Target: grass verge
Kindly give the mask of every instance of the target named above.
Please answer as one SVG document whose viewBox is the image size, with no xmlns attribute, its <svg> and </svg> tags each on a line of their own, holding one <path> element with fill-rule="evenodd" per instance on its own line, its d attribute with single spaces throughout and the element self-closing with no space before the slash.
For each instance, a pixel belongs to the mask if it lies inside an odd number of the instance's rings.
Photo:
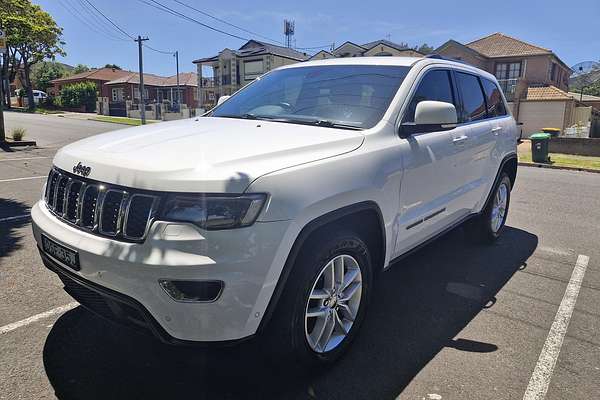
<svg viewBox="0 0 600 400">
<path fill-rule="evenodd" d="M 87 118 L 90 120 L 104 122 L 121 124 L 133 126 L 137 126 L 141 125 L 141 120 L 132 118 L 124 117 L 101 116 L 91 118 Z M 148 121 L 147 119 L 146 123 L 154 123 L 157 121 Z"/>
<path fill-rule="evenodd" d="M 600 157 L 581 156 L 555 153 L 549 153 L 551 165 L 560 167 L 562 166 L 566 167 L 583 168 L 600 170 Z M 532 158 L 530 153 L 518 153 L 519 162 L 532 163 Z"/>
</svg>

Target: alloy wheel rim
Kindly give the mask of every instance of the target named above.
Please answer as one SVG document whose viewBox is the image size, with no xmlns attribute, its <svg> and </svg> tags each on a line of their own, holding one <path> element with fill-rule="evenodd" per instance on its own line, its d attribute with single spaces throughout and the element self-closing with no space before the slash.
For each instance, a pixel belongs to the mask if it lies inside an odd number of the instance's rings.
<svg viewBox="0 0 600 400">
<path fill-rule="evenodd" d="M 360 305 L 362 294 L 362 274 L 358 263 L 351 255 L 338 255 L 328 262 L 321 270 L 312 286 L 305 310 L 305 337 L 312 350 L 318 353 L 324 353 L 332 350 L 339 346 L 348 335 L 356 318 Z"/>
<path fill-rule="evenodd" d="M 493 232 L 498 232 L 502 225 L 505 219 L 508 196 L 508 188 L 506 183 L 502 183 L 498 188 L 494 197 L 494 201 L 492 209 L 491 220 L 491 228 Z"/>
</svg>

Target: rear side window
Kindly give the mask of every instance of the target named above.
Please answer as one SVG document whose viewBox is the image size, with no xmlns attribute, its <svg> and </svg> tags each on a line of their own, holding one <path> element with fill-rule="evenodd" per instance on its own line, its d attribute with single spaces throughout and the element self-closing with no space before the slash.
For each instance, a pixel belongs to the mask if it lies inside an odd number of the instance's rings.
<svg viewBox="0 0 600 400">
<path fill-rule="evenodd" d="M 477 76 L 460 72 L 456 72 L 456 79 L 457 85 L 461 94 L 462 106 L 461 122 L 469 122 L 481 120 L 486 118 L 486 105 L 482 89 Z"/>
<path fill-rule="evenodd" d="M 455 104 L 453 91 L 450 79 L 449 71 L 445 70 L 434 70 L 426 73 L 413 96 L 406 113 L 403 122 L 414 122 L 415 111 L 418 103 L 426 100 L 447 102 L 453 104 Z"/>
<path fill-rule="evenodd" d="M 487 106 L 488 117 L 490 118 L 507 115 L 505 104 L 504 104 L 500 90 L 495 83 L 482 77 L 481 81 L 485 91 Z"/>
</svg>

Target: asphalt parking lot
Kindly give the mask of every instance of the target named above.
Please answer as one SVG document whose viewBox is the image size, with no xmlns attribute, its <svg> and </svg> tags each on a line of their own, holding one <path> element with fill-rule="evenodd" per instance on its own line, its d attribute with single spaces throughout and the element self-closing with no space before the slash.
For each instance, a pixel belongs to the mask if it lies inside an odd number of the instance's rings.
<svg viewBox="0 0 600 400">
<path fill-rule="evenodd" d="M 57 147 L 77 138 L 122 126 L 34 115 L 25 120 L 9 117 L 8 124 L 30 124 L 32 137 L 40 126 L 51 132 L 46 138 L 39 134 L 39 148 L 0 153 L 0 399 L 149 399 L 154 398 L 245 399 L 543 399 L 575 399 L 600 398 L 600 174 L 520 167 L 504 236 L 491 247 L 468 245 L 460 228 L 393 266 L 378 282 L 365 324 L 350 352 L 340 362 L 326 369 L 299 374 L 294 368 L 274 367 L 263 359 L 259 345 L 252 342 L 235 349 L 209 350 L 169 347 L 93 316 L 64 293 L 58 278 L 42 266 L 31 233 L 29 209 L 37 200 Z"/>
</svg>

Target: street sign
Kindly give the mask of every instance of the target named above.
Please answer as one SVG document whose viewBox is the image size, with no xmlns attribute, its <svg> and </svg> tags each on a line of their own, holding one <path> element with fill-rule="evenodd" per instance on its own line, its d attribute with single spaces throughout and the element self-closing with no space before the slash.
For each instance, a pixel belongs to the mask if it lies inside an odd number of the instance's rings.
<svg viewBox="0 0 600 400">
<path fill-rule="evenodd" d="M 6 40 L 6 36 L 4 32 L 5 31 L 0 30 L 0 53 L 5 53 L 6 51 L 7 45 Z"/>
</svg>

